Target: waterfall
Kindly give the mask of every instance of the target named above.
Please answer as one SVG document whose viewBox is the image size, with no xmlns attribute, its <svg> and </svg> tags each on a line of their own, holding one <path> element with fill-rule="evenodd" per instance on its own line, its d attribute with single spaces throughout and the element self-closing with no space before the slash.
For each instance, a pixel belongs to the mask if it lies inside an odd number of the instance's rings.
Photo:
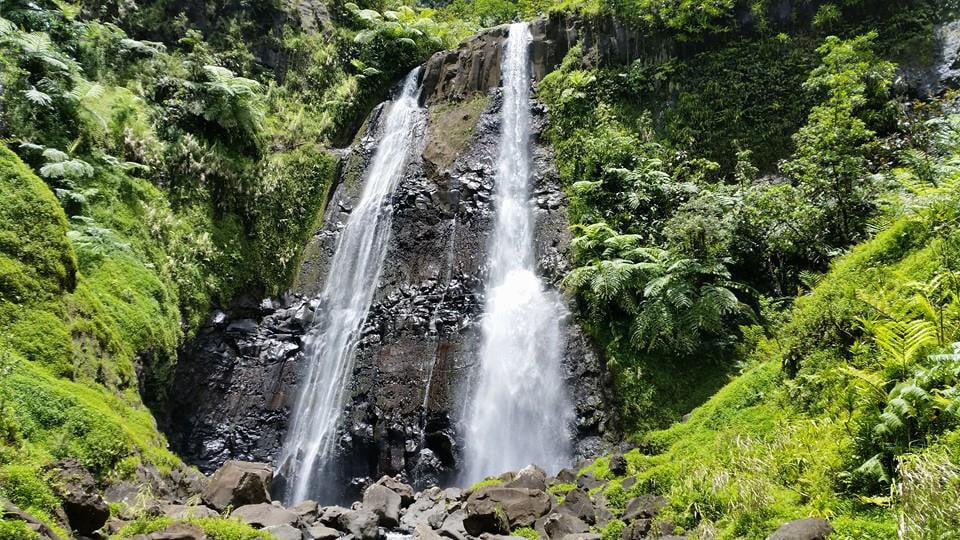
<svg viewBox="0 0 960 540">
<path fill-rule="evenodd" d="M 382 267 L 391 230 L 392 212 L 390 197 L 407 164 L 421 111 L 418 105 L 418 68 L 406 77 L 401 92 L 391 105 L 372 160 L 366 171 L 363 192 L 340 235 L 313 323 L 304 339 L 304 356 L 309 362 L 291 418 L 291 422 L 277 467 L 286 480 L 285 503 L 294 503 L 319 494 L 320 473 L 333 447 L 346 387 L 349 382 L 358 335 L 369 310 Z"/>
<path fill-rule="evenodd" d="M 510 27 L 501 68 L 503 84 L 502 125 L 496 175 L 494 228 L 489 248 L 489 272 L 483 321 L 479 371 L 466 417 L 464 481 L 471 482 L 533 463 L 549 469 L 561 467 L 569 460 L 571 407 L 561 372 L 561 353 L 563 346 L 559 323 L 566 312 L 556 292 L 547 290 L 535 272 L 533 207 L 530 194 L 531 84 L 529 53 L 532 38 L 527 25 L 520 23 Z"/>
</svg>

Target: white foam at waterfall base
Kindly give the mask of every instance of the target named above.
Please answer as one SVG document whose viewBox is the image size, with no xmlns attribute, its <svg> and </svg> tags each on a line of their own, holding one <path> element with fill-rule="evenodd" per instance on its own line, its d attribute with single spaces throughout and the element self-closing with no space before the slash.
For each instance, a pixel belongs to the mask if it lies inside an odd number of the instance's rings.
<svg viewBox="0 0 960 540">
<path fill-rule="evenodd" d="M 531 36 L 526 23 L 511 26 L 502 64 L 503 81 L 502 130 L 498 154 L 495 196 L 495 224 L 489 248 L 490 257 L 479 366 L 465 419 L 465 458 L 464 481 L 471 482 L 533 463 L 551 471 L 569 462 L 572 411 L 561 369 L 563 342 L 560 326 L 565 310 L 556 292 L 547 289 L 535 272 L 533 207 L 530 195 L 530 49 Z"/>
<path fill-rule="evenodd" d="M 327 484 L 321 477 L 324 466 L 332 451 L 343 403 L 344 389 L 349 383 L 358 335 L 369 310 L 378 281 L 390 235 L 392 212 L 390 197 L 407 164 L 421 113 L 418 103 L 418 69 L 407 76 L 400 94 L 389 107 L 384 127 L 371 162 L 365 173 L 363 192 L 339 237 L 315 318 L 305 338 L 304 358 L 309 363 L 301 383 L 298 397 L 278 464 L 278 471 L 286 479 L 285 502 L 292 503 L 320 495 Z"/>
</svg>

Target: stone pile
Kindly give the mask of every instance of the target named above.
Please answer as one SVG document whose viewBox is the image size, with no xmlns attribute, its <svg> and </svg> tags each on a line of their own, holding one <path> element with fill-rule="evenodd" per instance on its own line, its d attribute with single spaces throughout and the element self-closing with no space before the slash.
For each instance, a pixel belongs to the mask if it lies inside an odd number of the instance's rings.
<svg viewBox="0 0 960 540">
<path fill-rule="evenodd" d="M 417 492 L 400 478 L 385 476 L 365 488 L 361 499 L 347 506 L 323 506 L 311 500 L 287 507 L 270 498 L 274 470 L 264 463 L 229 461 L 210 478 L 194 478 L 191 487 L 197 491 L 150 489 L 133 494 L 114 485 L 101 494 L 89 474 L 77 462 L 61 462 L 53 473 L 61 480 L 62 522 L 80 539 L 102 539 L 118 533 L 138 517 L 167 517 L 174 522 L 161 531 L 133 536 L 134 540 L 207 540 L 206 532 L 192 519 L 218 517 L 237 520 L 280 540 L 522 540 L 535 534 L 543 540 L 610 540 L 611 531 L 622 540 L 683 540 L 682 529 L 658 517 L 669 501 L 656 494 L 642 494 L 630 499 L 619 509 L 603 496 L 607 482 L 568 468 L 551 477 L 534 465 L 483 482 L 470 489 L 432 487 Z M 823 540 L 833 532 L 828 522 L 813 518 L 789 522 L 772 533 L 767 540 Z M 7 503 L 3 508 L 4 518 L 23 520 L 45 540 L 57 540 L 57 535 L 37 519 Z M 620 483 L 630 489 L 635 483 L 635 478 L 628 477 Z M 614 456 L 610 464 L 619 470 L 620 456 Z M 120 509 L 111 515 L 107 500 Z M 617 520 L 617 529 L 607 526 Z"/>
</svg>

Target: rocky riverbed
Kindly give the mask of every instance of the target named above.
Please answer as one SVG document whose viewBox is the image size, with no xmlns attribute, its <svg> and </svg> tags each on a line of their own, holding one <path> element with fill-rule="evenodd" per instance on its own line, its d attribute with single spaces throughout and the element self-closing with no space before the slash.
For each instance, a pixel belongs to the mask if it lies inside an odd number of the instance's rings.
<svg viewBox="0 0 960 540">
<path fill-rule="evenodd" d="M 659 516 L 670 501 L 656 494 L 642 493 L 627 498 L 612 494 L 636 493 L 636 478 L 627 475 L 627 462 L 621 454 L 610 457 L 608 478 L 616 476 L 617 480 L 603 480 L 590 473 L 566 468 L 553 477 L 534 465 L 489 479 L 467 489 L 432 486 L 417 492 L 399 477 L 384 476 L 364 489 L 362 499 L 347 506 L 324 506 L 309 500 L 287 507 L 271 499 L 270 490 L 274 477 L 270 464 L 229 460 L 209 478 L 183 466 L 163 475 L 151 468 L 139 468 L 132 479 L 99 486 L 87 470 L 75 461 L 60 461 L 48 470 L 58 481 L 62 506 L 57 520 L 80 539 L 131 538 L 138 540 L 207 540 L 207 534 L 190 519 L 221 517 L 243 522 L 264 533 L 264 540 L 496 540 L 516 539 L 569 540 L 600 540 L 683 539 L 685 530 Z M 783 524 L 767 540 L 821 540 L 833 531 L 825 520 L 803 519 Z M 29 514 L 7 503 L 3 510 L 4 518 L 25 520 L 44 540 L 59 540 L 56 533 Z M 135 520 L 168 517 L 170 522 L 161 530 L 145 534 L 128 534 Z M 614 481 L 623 489 L 610 490 Z"/>
</svg>

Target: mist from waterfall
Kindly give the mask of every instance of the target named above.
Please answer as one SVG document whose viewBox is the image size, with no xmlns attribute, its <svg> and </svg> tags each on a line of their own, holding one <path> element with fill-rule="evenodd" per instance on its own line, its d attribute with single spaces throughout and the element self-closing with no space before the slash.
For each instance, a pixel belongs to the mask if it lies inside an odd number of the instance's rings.
<svg viewBox="0 0 960 540">
<path fill-rule="evenodd" d="M 363 192 L 340 234 L 314 320 L 306 336 L 304 355 L 309 364 L 302 382 L 277 468 L 286 480 L 284 503 L 293 503 L 321 494 L 322 470 L 333 449 L 345 393 L 353 368 L 353 361 L 360 330 L 369 311 L 382 267 L 391 230 L 392 212 L 390 197 L 408 162 L 422 112 L 418 104 L 418 68 L 406 77 L 399 95 L 389 106 L 384 127 L 371 162 L 365 173 Z"/>
<path fill-rule="evenodd" d="M 546 288 L 535 272 L 534 233 L 535 225 L 530 190 L 531 168 L 531 84 L 529 51 L 532 39 L 528 26 L 520 22 L 510 27 L 501 67 L 503 84 L 502 123 L 496 174 L 494 229 L 489 248 L 489 269 L 479 366 L 465 419 L 465 458 L 464 481 L 471 482 L 533 463 L 549 470 L 564 466 L 569 460 L 571 407 L 561 371 L 562 338 L 559 325 L 566 312 L 556 292 Z"/>
</svg>

